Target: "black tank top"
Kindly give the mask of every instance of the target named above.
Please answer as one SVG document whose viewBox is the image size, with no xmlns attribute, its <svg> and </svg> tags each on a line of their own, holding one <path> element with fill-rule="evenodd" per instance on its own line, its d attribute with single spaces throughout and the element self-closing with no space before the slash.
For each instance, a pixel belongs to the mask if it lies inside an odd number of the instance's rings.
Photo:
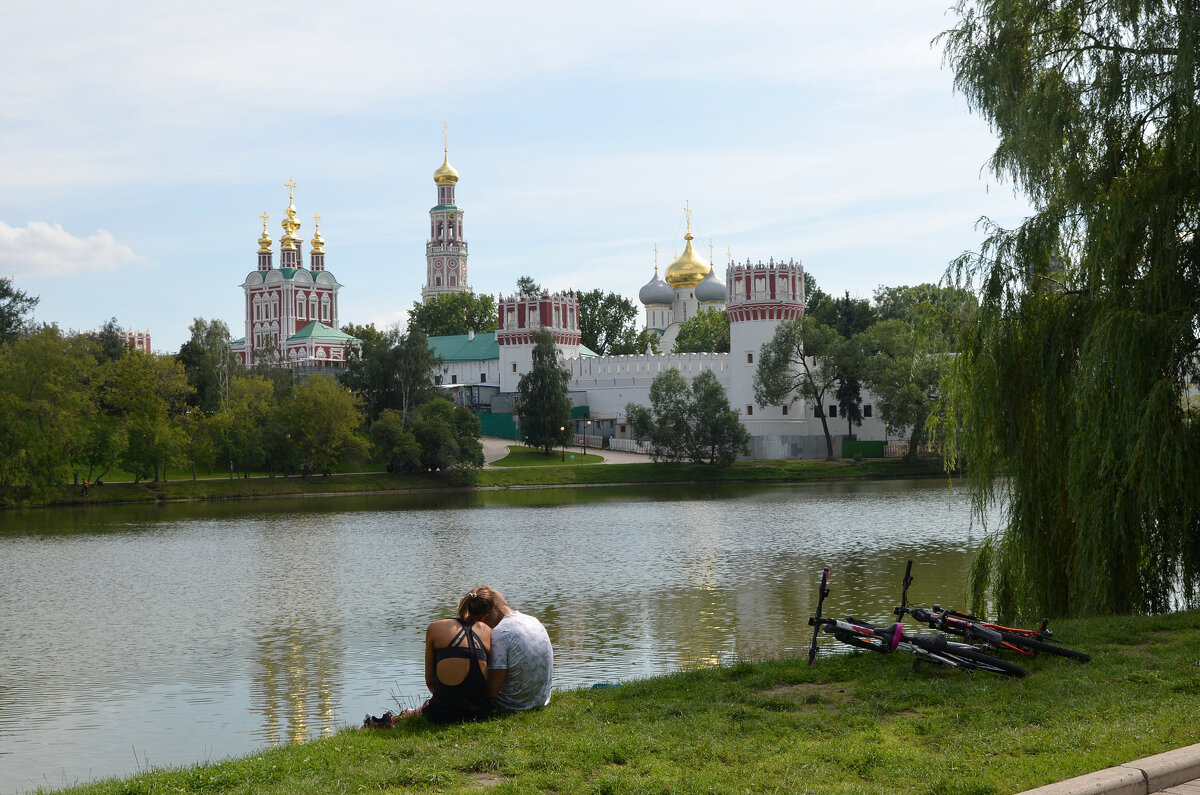
<svg viewBox="0 0 1200 795">
<path fill-rule="evenodd" d="M 434 650 L 435 684 L 433 695 L 423 711 L 427 719 L 434 723 L 455 723 L 485 718 L 490 714 L 491 706 L 487 696 L 487 682 L 479 663 L 487 661 L 487 652 L 480 643 L 471 628 L 474 622 L 466 622 L 456 618 L 461 628 L 447 647 Z M 443 659 L 462 658 L 469 660 L 468 673 L 464 680 L 456 685 L 447 685 L 437 678 L 436 667 Z M 466 645 L 461 645 L 465 635 Z"/>
</svg>

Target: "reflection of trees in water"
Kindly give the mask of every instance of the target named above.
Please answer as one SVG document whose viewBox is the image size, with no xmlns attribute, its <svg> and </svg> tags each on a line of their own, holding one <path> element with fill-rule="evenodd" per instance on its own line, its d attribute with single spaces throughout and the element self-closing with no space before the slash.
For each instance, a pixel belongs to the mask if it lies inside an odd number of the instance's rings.
<svg viewBox="0 0 1200 795">
<path fill-rule="evenodd" d="M 340 632 L 337 628 L 319 628 L 304 619 L 295 618 L 262 634 L 256 640 L 259 670 L 251 686 L 252 709 L 263 714 L 266 739 L 270 745 L 308 740 L 314 727 L 324 735 L 331 734 L 336 729 L 334 712 L 341 680 L 340 659 L 335 641 Z"/>
</svg>

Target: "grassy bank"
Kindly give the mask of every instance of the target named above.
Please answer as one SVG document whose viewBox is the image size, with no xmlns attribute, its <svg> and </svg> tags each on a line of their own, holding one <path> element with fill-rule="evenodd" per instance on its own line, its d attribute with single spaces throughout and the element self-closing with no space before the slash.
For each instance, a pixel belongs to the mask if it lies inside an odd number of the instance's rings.
<svg viewBox="0 0 1200 795">
<path fill-rule="evenodd" d="M 56 490 L 47 504 L 64 505 L 143 502 L 171 500 L 215 500 L 329 494 L 347 494 L 447 488 L 490 488 L 589 485 L 629 483 L 648 484 L 715 482 L 784 482 L 823 479 L 875 479 L 932 476 L 944 476 L 940 459 L 923 459 L 910 464 L 901 460 L 868 459 L 857 462 L 812 460 L 736 462 L 729 470 L 695 464 L 645 463 L 586 465 L 554 463 L 535 467 L 488 468 L 474 472 L 471 485 L 453 473 L 405 474 L 371 473 L 346 473 L 305 478 L 297 476 L 182 479 L 159 482 L 109 482 L 90 488 L 88 498 L 82 498 L 80 487 L 65 485 Z"/>
<path fill-rule="evenodd" d="M 349 729 L 324 739 L 219 764 L 157 772 L 72 790 L 81 793 L 290 793 L 477 789 L 483 785 L 497 792 L 723 792 L 896 793 L 1002 795 L 1196 742 L 1200 715 L 1200 612 L 1172 616 L 1060 622 L 1057 634 L 1094 657 L 1088 665 L 1050 657 L 1031 661 L 1032 676 L 1019 680 L 926 667 L 913 673 L 909 656 L 862 653 L 820 659 L 815 669 L 796 659 L 683 672 L 613 688 L 556 693 L 550 709 L 465 726 L 437 728 L 415 719 L 393 730 L 364 732 Z"/>
</svg>

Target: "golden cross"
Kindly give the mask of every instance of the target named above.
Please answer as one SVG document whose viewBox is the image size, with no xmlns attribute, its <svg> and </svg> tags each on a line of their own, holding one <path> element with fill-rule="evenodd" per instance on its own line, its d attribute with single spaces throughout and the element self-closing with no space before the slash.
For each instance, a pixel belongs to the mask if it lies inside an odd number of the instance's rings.
<svg viewBox="0 0 1200 795">
<path fill-rule="evenodd" d="M 653 246 L 655 269 L 656 276 L 658 271 L 658 256 L 659 250 L 657 247 L 656 241 Z"/>
<path fill-rule="evenodd" d="M 687 221 L 687 233 L 690 234 L 690 227 L 691 211 L 688 200 L 685 200 L 685 213 Z"/>
<path fill-rule="evenodd" d="M 264 234 L 267 229 L 267 222 L 269 219 L 269 215 L 265 212 L 260 216 L 263 221 L 264 225 Z"/>
<path fill-rule="evenodd" d="M 727 247 L 727 260 L 732 261 L 732 256 L 731 247 Z"/>
<path fill-rule="evenodd" d="M 319 225 L 319 221 L 321 217 L 318 213 L 314 213 L 313 217 L 315 222 L 315 228 L 320 226 Z"/>
<path fill-rule="evenodd" d="M 712 262 L 713 256 L 713 243 L 711 238 L 711 236 L 709 240 L 710 258 L 710 263 Z"/>
<path fill-rule="evenodd" d="M 448 154 L 448 124 L 444 122 L 443 126 L 444 146 L 444 152 Z"/>
<path fill-rule="evenodd" d="M 284 184 L 289 190 L 289 200 L 293 199 L 295 190 L 297 186 L 293 179 L 289 178 L 288 182 Z"/>
</svg>

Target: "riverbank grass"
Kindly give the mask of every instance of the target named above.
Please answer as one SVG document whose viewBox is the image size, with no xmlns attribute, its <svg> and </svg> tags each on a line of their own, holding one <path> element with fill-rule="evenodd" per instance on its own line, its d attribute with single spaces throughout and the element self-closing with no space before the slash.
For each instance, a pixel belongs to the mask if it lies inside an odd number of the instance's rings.
<svg viewBox="0 0 1200 795">
<path fill-rule="evenodd" d="M 246 478 L 211 477 L 194 480 L 187 478 L 166 481 L 110 482 L 91 487 L 86 499 L 78 486 L 64 485 L 54 490 L 46 504 L 53 505 L 154 502 L 173 500 L 216 500 L 298 496 L 388 493 L 437 489 L 534 487 L 627 484 L 729 483 L 782 483 L 812 480 L 864 480 L 919 477 L 945 477 L 941 459 L 919 459 L 910 462 L 898 459 L 739 461 L 729 468 L 687 463 L 627 463 L 583 466 L 534 454 L 541 459 L 540 466 L 517 465 L 464 472 L 397 474 L 381 472 L 346 473 L 329 476 L 257 476 Z M 23 500 L 10 495 L 9 503 L 22 504 Z"/>
<path fill-rule="evenodd" d="M 804 660 L 769 661 L 687 671 L 607 689 L 557 692 L 549 709 L 457 727 L 434 727 L 419 719 L 405 720 L 398 729 L 363 732 L 349 728 L 327 738 L 214 765 L 152 772 L 72 790 L 77 793 L 330 793 L 370 791 L 616 792 L 730 792 L 891 793 L 1004 795 L 1196 742 L 1200 715 L 1200 611 L 1167 616 L 1057 622 L 1055 629 L 1064 642 L 1092 654 L 1091 664 L 1044 657 L 1028 663 L 1033 675 L 1021 680 L 942 669 L 924 664 L 914 673 L 911 656 L 858 653 L 822 657 L 812 670 Z"/>
<path fill-rule="evenodd" d="M 551 466 L 555 467 L 584 464 L 599 464 L 604 462 L 604 458 L 600 455 L 580 453 L 579 448 L 555 449 L 549 455 L 540 449 L 517 445 L 508 445 L 509 454 L 503 458 L 492 462 L 491 466 L 500 467 L 538 467 Z"/>
</svg>

